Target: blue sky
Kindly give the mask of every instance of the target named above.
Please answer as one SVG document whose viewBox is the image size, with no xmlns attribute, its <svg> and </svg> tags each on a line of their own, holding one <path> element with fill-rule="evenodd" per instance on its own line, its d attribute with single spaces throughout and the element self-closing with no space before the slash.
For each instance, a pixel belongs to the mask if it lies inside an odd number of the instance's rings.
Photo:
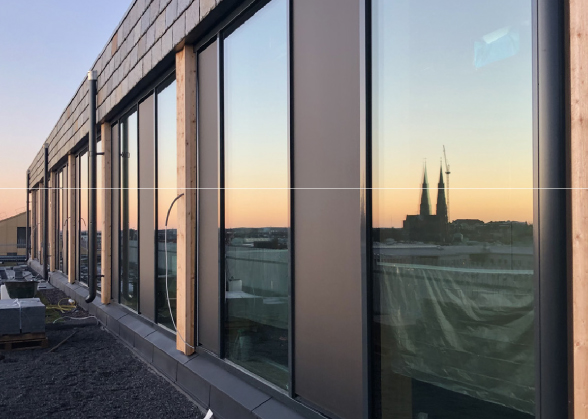
<svg viewBox="0 0 588 419">
<path fill-rule="evenodd" d="M 26 187 L 25 182 L 26 169 L 40 148 L 92 65 L 133 0 L 2 0 L 0 11 L 0 127 L 0 188 Z M 16 210 L 26 205 L 23 191 L 0 190 L 0 219 L 14 214 Z"/>
</svg>

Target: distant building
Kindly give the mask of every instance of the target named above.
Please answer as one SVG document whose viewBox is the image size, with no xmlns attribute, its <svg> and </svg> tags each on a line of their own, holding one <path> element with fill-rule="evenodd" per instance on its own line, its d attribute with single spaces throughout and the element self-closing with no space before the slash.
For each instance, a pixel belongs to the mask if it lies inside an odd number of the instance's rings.
<svg viewBox="0 0 588 419">
<path fill-rule="evenodd" d="M 442 167 L 439 176 L 436 210 L 436 214 L 432 216 L 429 194 L 429 190 L 426 165 L 425 164 L 422 186 L 420 208 L 420 213 L 417 215 L 408 215 L 403 224 L 403 229 L 409 241 L 436 242 L 442 243 L 447 241 L 448 231 L 448 215 L 444 181 Z"/>
<path fill-rule="evenodd" d="M 0 221 L 0 262 L 11 262 L 26 261 L 26 212 L 24 212 Z"/>
</svg>

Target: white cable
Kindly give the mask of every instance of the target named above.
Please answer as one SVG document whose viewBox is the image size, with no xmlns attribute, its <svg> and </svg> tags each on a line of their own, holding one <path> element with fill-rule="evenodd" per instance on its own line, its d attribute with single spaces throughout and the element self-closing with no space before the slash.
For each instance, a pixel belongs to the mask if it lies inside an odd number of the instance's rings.
<svg viewBox="0 0 588 419">
<path fill-rule="evenodd" d="M 187 343 L 184 339 L 181 334 L 177 329 L 172 310 L 169 296 L 168 281 L 168 265 L 167 242 L 167 226 L 169 215 L 173 206 L 178 199 L 185 194 L 179 194 L 174 200 L 170 206 L 167 215 L 165 224 L 164 235 L 165 262 L 165 275 L 166 293 L 166 297 L 172 323 L 177 334 L 180 338 L 184 344 L 193 349 L 197 349 L 195 347 Z"/>
<path fill-rule="evenodd" d="M 75 320 L 84 320 L 92 318 L 97 319 L 97 317 L 95 316 L 80 317 L 80 318 L 73 317 L 67 316 L 63 316 L 63 317 L 58 318 L 52 322 L 55 323 L 58 321 L 66 319 Z"/>
</svg>

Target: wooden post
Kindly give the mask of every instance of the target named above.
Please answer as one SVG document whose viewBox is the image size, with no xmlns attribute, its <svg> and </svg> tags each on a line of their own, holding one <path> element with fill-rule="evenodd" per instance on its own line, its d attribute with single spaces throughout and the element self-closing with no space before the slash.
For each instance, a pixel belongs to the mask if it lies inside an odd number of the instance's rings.
<svg viewBox="0 0 588 419">
<path fill-rule="evenodd" d="M 76 200 L 76 156 L 71 153 L 68 157 L 68 224 L 68 279 L 70 283 L 74 283 L 76 279 L 76 225 L 77 221 Z"/>
<path fill-rule="evenodd" d="M 111 189 L 112 185 L 111 180 L 111 126 L 108 122 L 101 125 L 101 139 L 103 155 L 102 156 L 102 189 L 97 192 L 102 195 L 101 205 L 102 205 L 101 211 L 103 220 L 101 228 L 102 233 L 101 244 L 101 274 L 103 275 L 101 285 L 101 300 L 103 304 L 109 304 L 111 300 L 111 295 L 112 245 L 111 236 L 112 232 Z"/>
<path fill-rule="evenodd" d="M 37 239 L 36 241 L 37 233 L 37 197 L 38 193 L 37 190 L 33 190 L 32 195 L 31 223 L 31 259 L 37 259 Z"/>
<path fill-rule="evenodd" d="M 570 417 L 581 418 L 588 418 L 588 263 L 588 116 L 588 36 L 588 2 L 584 0 L 568 0 L 569 48 L 568 100 L 569 148 L 570 163 L 571 199 L 571 275 L 572 305 L 571 309 L 572 321 L 572 382 L 570 386 L 573 392 L 573 401 Z"/>
<path fill-rule="evenodd" d="M 55 172 L 51 172 L 48 184 L 50 185 L 49 196 L 49 250 L 48 254 L 49 260 L 49 271 L 53 272 L 57 269 L 56 258 L 56 237 L 57 203 L 56 197 L 57 175 Z"/>
<path fill-rule="evenodd" d="M 37 225 L 37 250 L 38 260 L 40 264 L 43 264 L 43 224 L 44 216 L 43 212 L 44 206 L 44 188 L 46 184 L 45 179 L 39 183 L 38 196 L 38 205 L 37 212 L 38 216 Z"/>
<path fill-rule="evenodd" d="M 194 330 L 195 296 L 195 279 L 196 265 L 195 260 L 196 238 L 196 102 L 196 59 L 192 46 L 186 45 L 184 49 L 176 54 L 177 117 L 177 182 L 178 194 L 185 194 L 177 202 L 178 207 L 177 256 L 177 331 L 176 348 L 189 356 L 195 351 L 188 345 L 195 346 Z"/>
<path fill-rule="evenodd" d="M 66 243 L 66 239 L 68 236 L 68 228 L 69 224 L 68 215 L 69 214 L 68 207 L 68 170 L 66 165 L 63 172 L 63 185 L 61 185 L 63 189 L 63 199 L 61 211 L 63 217 L 61 221 L 62 225 L 61 224 L 63 242 L 62 243 L 63 273 L 67 272 L 68 262 L 68 254 L 65 252 L 68 247 L 68 243 Z"/>
</svg>

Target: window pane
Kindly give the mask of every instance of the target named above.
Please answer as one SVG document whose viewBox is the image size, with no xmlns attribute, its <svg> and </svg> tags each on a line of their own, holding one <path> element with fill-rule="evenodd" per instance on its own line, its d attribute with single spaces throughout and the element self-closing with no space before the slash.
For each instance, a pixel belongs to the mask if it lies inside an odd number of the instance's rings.
<svg viewBox="0 0 588 419">
<path fill-rule="evenodd" d="M 176 84 L 175 80 L 157 95 L 157 183 L 158 187 L 157 194 L 158 233 L 157 238 L 158 258 L 157 263 L 158 269 L 157 276 L 158 280 L 157 287 L 158 310 L 157 317 L 158 321 L 171 329 L 175 329 L 170 314 L 170 305 L 174 320 L 176 319 L 177 245 L 177 205 L 170 211 L 166 229 L 166 219 L 170 206 L 177 195 L 177 157 L 176 112 Z M 166 247 L 167 249 L 167 265 L 166 262 Z M 169 295 L 169 307 L 168 304 L 167 295 Z M 166 277 L 167 279 L 167 293 L 166 290 Z"/>
<path fill-rule="evenodd" d="M 138 311 L 138 261 L 139 256 L 138 247 L 138 145 L 137 122 L 137 113 L 135 112 L 121 122 L 121 142 L 120 146 L 121 154 L 120 166 L 121 170 L 121 225 L 120 248 L 120 299 L 121 303 L 133 309 Z"/>
<path fill-rule="evenodd" d="M 79 168 L 80 177 L 79 194 L 79 209 L 80 213 L 79 220 L 79 254 L 79 281 L 87 284 L 89 271 L 88 266 L 88 207 L 89 190 L 88 167 L 88 153 L 84 152 L 79 158 L 80 165 Z"/>
<path fill-rule="evenodd" d="M 534 325 L 533 182 L 532 13 L 530 0 L 416 0 L 375 0 L 373 14 L 373 227 L 374 327 L 376 411 L 379 417 L 480 418 L 529 418 L 534 416 Z"/>
<path fill-rule="evenodd" d="M 225 226 L 226 326 L 225 337 L 227 357 L 256 374 L 284 388 L 288 382 L 288 344 L 289 234 L 288 83 L 287 0 L 273 0 L 225 39 L 225 157 Z"/>
<path fill-rule="evenodd" d="M 25 248 L 26 246 L 26 227 L 17 227 L 17 248 Z"/>
</svg>

